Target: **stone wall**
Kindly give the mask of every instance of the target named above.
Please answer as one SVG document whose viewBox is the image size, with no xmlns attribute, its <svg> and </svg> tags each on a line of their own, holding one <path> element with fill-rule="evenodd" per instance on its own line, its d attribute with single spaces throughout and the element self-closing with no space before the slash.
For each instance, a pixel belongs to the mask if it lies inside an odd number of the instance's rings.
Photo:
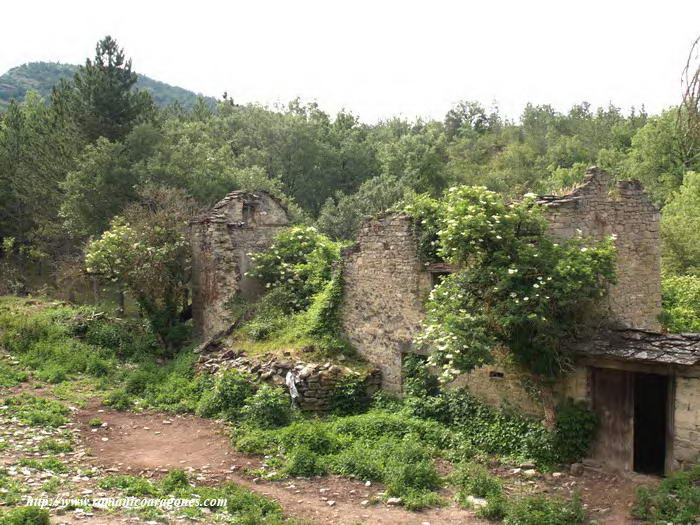
<svg viewBox="0 0 700 525">
<path fill-rule="evenodd" d="M 236 191 L 229 194 L 204 216 L 190 222 L 190 237 L 192 249 L 192 263 L 193 315 L 198 334 L 205 339 L 227 328 L 231 322 L 230 305 L 238 295 L 249 300 L 261 292 L 258 282 L 244 275 L 250 266 L 250 254 L 260 252 L 270 245 L 274 236 L 290 222 L 287 212 L 277 200 L 263 192 Z"/>
<path fill-rule="evenodd" d="M 700 464 L 700 377 L 682 377 L 678 376 L 675 383 L 675 405 L 673 417 L 675 431 L 673 438 L 673 469 L 683 469 L 693 465 Z"/>
<path fill-rule="evenodd" d="M 236 351 L 223 345 L 218 350 L 201 356 L 198 361 L 198 369 L 204 372 L 213 374 L 231 368 L 250 373 L 259 381 L 287 388 L 286 381 L 287 374 L 291 371 L 295 378 L 295 385 L 299 395 L 297 402 L 303 411 L 324 412 L 330 411 L 335 388 L 338 384 L 350 378 L 361 382 L 364 398 L 368 401 L 371 396 L 379 390 L 381 383 L 381 373 L 376 369 L 363 373 L 329 363 L 322 364 L 303 361 L 287 356 L 264 355 L 258 356 L 247 356 L 244 352 Z"/>
<path fill-rule="evenodd" d="M 420 322 L 423 314 L 422 305 L 431 287 L 431 276 L 424 270 L 416 249 L 416 240 L 413 233 L 411 218 L 400 214 L 392 214 L 366 221 L 360 229 L 355 245 L 344 250 L 344 265 L 343 269 L 344 295 L 341 316 L 344 330 L 353 346 L 369 361 L 382 371 L 383 388 L 395 392 L 401 391 L 402 354 L 411 350 L 413 340 L 420 329 Z"/>
<path fill-rule="evenodd" d="M 636 181 L 620 181 L 610 192 L 610 175 L 597 168 L 590 168 L 587 173 L 584 183 L 572 193 L 559 197 L 543 197 L 541 202 L 549 208 L 550 232 L 561 239 L 576 236 L 580 230 L 582 235 L 600 239 L 612 235 L 616 237 L 618 283 L 611 287 L 608 297 L 611 318 L 628 327 L 655 329 L 660 327 L 657 317 L 661 310 L 660 212 L 647 198 L 640 183 Z"/>
</svg>

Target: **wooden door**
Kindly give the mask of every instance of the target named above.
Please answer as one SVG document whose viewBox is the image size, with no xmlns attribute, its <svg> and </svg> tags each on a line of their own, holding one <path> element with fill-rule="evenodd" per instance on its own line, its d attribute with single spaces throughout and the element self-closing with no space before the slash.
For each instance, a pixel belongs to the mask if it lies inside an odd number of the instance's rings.
<svg viewBox="0 0 700 525">
<path fill-rule="evenodd" d="M 613 369 L 592 368 L 592 390 L 593 408 L 599 418 L 599 429 L 593 448 L 593 458 L 612 468 L 629 471 L 633 468 L 634 436 L 634 379 L 632 373 Z"/>
</svg>

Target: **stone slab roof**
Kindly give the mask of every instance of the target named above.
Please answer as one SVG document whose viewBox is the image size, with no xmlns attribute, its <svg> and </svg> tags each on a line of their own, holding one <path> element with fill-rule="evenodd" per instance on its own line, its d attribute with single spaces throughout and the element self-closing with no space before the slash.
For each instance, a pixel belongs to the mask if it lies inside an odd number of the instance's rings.
<svg viewBox="0 0 700 525">
<path fill-rule="evenodd" d="M 686 333 L 676 334 L 624 328 L 602 330 L 590 338 L 574 344 L 573 351 L 578 354 L 622 360 L 638 362 L 692 366 L 700 363 L 700 333 Z"/>
</svg>

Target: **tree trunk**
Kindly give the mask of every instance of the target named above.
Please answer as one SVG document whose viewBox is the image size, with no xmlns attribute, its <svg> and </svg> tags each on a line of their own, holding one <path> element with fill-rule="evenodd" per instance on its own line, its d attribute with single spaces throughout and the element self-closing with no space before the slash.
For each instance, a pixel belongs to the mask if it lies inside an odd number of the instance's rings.
<svg viewBox="0 0 700 525">
<path fill-rule="evenodd" d="M 540 388 L 544 414 L 544 421 L 545 427 L 548 431 L 553 432 L 556 426 L 556 406 L 553 390 L 551 386 L 541 385 Z"/>
<path fill-rule="evenodd" d="M 126 316 L 125 315 L 125 293 L 123 289 L 124 288 L 119 287 L 117 301 L 118 299 L 117 313 L 116 311 L 117 316 L 122 317 Z"/>
</svg>

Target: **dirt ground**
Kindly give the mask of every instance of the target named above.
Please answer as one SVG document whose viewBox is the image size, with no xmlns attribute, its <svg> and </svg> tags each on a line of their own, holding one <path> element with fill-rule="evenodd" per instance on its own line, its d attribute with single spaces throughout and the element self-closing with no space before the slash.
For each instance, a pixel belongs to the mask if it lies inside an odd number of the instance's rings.
<svg viewBox="0 0 700 525">
<path fill-rule="evenodd" d="M 464 524 L 489 523 L 474 517 L 472 513 L 453 506 L 419 512 L 412 512 L 380 503 L 364 506 L 360 502 L 376 497 L 384 489 L 377 483 L 367 488 L 363 482 L 334 476 L 311 479 L 297 479 L 281 481 L 266 481 L 242 471 L 261 466 L 261 459 L 234 451 L 224 433 L 224 427 L 211 420 L 205 420 L 192 416 L 175 416 L 150 412 L 137 414 L 107 410 L 93 404 L 77 413 L 81 440 L 94 456 L 95 463 L 117 472 L 147 476 L 158 476 L 172 468 L 182 468 L 192 473 L 200 483 L 216 483 L 232 481 L 278 501 L 287 515 L 306 519 L 313 523 L 335 525 L 360 523 L 381 525 Z M 108 425 L 94 432 L 89 423 L 92 418 L 98 418 Z"/>
<path fill-rule="evenodd" d="M 360 503 L 379 495 L 383 488 L 376 483 L 367 488 L 364 483 L 335 476 L 311 479 L 298 479 L 279 482 L 263 480 L 243 471 L 261 466 L 261 459 L 234 451 L 224 433 L 224 427 L 214 421 L 188 416 L 175 416 L 150 412 L 137 414 L 104 409 L 96 404 L 92 404 L 77 413 L 81 440 L 92 453 L 96 463 L 114 472 L 158 476 L 172 468 L 182 468 L 191 472 L 200 483 L 216 483 L 232 481 L 278 501 L 288 515 L 308 519 L 313 523 L 338 524 L 364 523 L 385 525 L 394 524 L 469 524 L 488 523 L 474 517 L 473 513 L 452 505 L 444 508 L 413 512 L 379 503 L 364 506 Z M 579 491 L 593 518 L 600 524 L 620 525 L 632 523 L 629 510 L 636 484 L 650 480 L 633 478 L 603 471 L 587 469 L 583 476 L 573 477 L 568 474 L 539 476 L 535 479 L 522 479 L 522 475 L 509 469 L 500 469 L 499 474 L 515 484 L 531 484 L 540 491 L 565 495 Z M 100 418 L 107 425 L 94 430 L 88 423 L 93 418 Z"/>
<path fill-rule="evenodd" d="M 117 411 L 106 408 L 96 399 L 73 411 L 73 422 L 67 425 L 79 446 L 63 460 L 85 468 L 96 468 L 104 475 L 128 474 L 157 478 L 174 468 L 183 468 L 198 484 L 217 485 L 225 481 L 231 481 L 279 502 L 286 515 L 314 524 L 345 525 L 360 523 L 367 525 L 486 524 L 470 511 L 459 508 L 453 501 L 452 493 L 443 490 L 443 496 L 452 503 L 445 507 L 413 512 L 381 502 L 366 504 L 381 499 L 383 487 L 376 483 L 366 486 L 362 481 L 333 476 L 317 478 L 270 481 L 248 471 L 261 467 L 264 459 L 235 451 L 231 445 L 224 425 L 213 420 L 187 415 L 177 415 L 147 411 L 139 413 Z M 569 497 L 576 492 L 580 493 L 592 520 L 601 525 L 622 525 L 635 523 L 629 516 L 636 486 L 654 482 L 654 478 L 624 475 L 588 468 L 582 476 L 575 477 L 566 472 L 525 476 L 515 467 L 494 467 L 494 472 L 506 481 L 507 489 L 541 492 Z M 136 522 L 138 518 L 122 515 L 108 515 L 96 510 L 92 515 L 64 513 L 51 518 L 61 523 L 96 525 Z M 18 457 L 11 450 L 0 451 L 0 465 L 14 463 Z M 74 480 L 76 489 L 93 489 L 94 482 Z M 34 394 L 53 397 L 42 389 L 31 389 Z M 93 427 L 90 422 L 96 418 L 102 420 L 103 426 Z M 11 389 L 14 393 L 26 390 L 27 385 Z M 31 440 L 32 430 L 26 428 L 27 439 Z M 190 523 L 184 519 L 177 519 L 174 523 Z M 17 435 L 17 431 L 7 429 L 8 434 Z"/>
</svg>

